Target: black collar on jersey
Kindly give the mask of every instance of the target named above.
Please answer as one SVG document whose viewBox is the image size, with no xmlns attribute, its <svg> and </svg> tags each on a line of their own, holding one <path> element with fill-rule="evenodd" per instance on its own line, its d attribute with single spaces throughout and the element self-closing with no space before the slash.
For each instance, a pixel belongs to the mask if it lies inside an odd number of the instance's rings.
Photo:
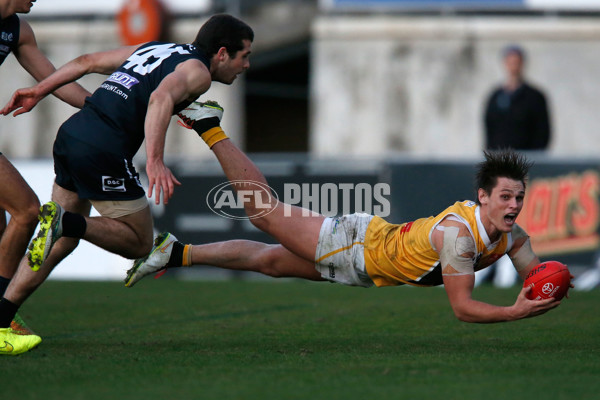
<svg viewBox="0 0 600 400">
<path fill-rule="evenodd" d="M 191 47 L 198 57 L 205 65 L 210 71 L 210 60 L 209 58 L 203 50 L 191 44 Z"/>
</svg>

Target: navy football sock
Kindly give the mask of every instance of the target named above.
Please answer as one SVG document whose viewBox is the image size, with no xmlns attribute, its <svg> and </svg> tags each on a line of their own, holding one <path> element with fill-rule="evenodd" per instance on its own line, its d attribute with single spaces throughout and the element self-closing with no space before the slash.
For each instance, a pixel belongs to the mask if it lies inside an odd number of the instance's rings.
<svg viewBox="0 0 600 400">
<path fill-rule="evenodd" d="M 2 297 L 0 300 L 0 328 L 6 328 L 10 327 L 10 323 L 14 318 L 18 310 L 19 306 Z"/>
<path fill-rule="evenodd" d="M 87 223 L 84 216 L 80 214 L 65 211 L 62 217 L 62 223 L 63 227 L 62 236 L 66 237 L 79 238 L 83 238 L 87 227 Z"/>
<path fill-rule="evenodd" d="M 11 280 L 2 276 L 0 276 L 0 296 L 3 296 Z"/>
</svg>

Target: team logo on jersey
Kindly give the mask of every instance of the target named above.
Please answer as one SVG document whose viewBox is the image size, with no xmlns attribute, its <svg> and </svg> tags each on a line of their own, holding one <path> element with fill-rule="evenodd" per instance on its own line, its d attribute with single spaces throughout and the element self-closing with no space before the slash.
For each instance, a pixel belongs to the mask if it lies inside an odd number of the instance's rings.
<svg viewBox="0 0 600 400">
<path fill-rule="evenodd" d="M 116 178 L 108 176 L 103 176 L 102 179 L 102 187 L 103 191 L 109 191 L 124 192 L 126 191 L 125 184 L 125 179 L 121 178 Z"/>
<path fill-rule="evenodd" d="M 123 72 L 115 72 L 105 81 L 109 82 L 113 82 L 125 87 L 125 88 L 129 89 L 133 86 L 139 83 L 139 80 Z"/>
<path fill-rule="evenodd" d="M 12 42 L 13 40 L 13 33 L 2 32 L 0 37 L 3 41 Z"/>
</svg>

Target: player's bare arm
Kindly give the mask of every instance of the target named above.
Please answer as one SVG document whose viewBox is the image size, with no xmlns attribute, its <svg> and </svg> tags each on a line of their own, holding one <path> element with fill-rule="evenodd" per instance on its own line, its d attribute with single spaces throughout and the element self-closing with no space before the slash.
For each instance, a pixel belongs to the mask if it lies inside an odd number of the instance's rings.
<svg viewBox="0 0 600 400">
<path fill-rule="evenodd" d="M 479 323 L 489 323 L 516 320 L 541 314 L 559 305 L 560 302 L 553 300 L 533 301 L 526 299 L 525 295 L 531 288 L 524 288 L 513 305 L 509 307 L 498 306 L 478 301 L 472 298 L 475 279 L 473 260 L 476 251 L 474 239 L 465 225 L 459 222 L 445 219 L 431 237 L 440 256 L 444 286 L 452 308 L 457 318 L 461 321 Z"/>
<path fill-rule="evenodd" d="M 163 161 L 166 132 L 174 110 L 175 105 L 186 100 L 190 101 L 194 100 L 203 93 L 207 91 L 211 83 L 211 77 L 209 71 L 199 60 L 189 60 L 177 66 L 175 70 L 165 78 L 151 95 L 150 98 L 144 126 L 145 130 L 147 159 L 146 170 L 149 181 L 148 197 L 152 197 L 155 193 L 155 203 L 159 204 L 162 191 L 163 203 L 167 204 L 174 191 L 174 187 L 181 184 L 165 165 Z"/>
<path fill-rule="evenodd" d="M 526 232 L 519 226 L 515 224 L 512 231 L 513 242 L 513 246 L 508 254 L 517 272 L 522 279 L 525 280 L 533 268 L 540 264 L 540 260 L 534 252 L 531 245 L 530 239 Z M 574 288 L 573 283 L 570 283 L 569 287 Z M 575 276 L 571 275 L 571 280 L 573 280 Z M 566 297 L 569 297 L 567 291 Z"/>
<path fill-rule="evenodd" d="M 55 67 L 41 51 L 38 46 L 34 33 L 30 26 L 26 21 L 22 20 L 20 26 L 19 44 L 15 52 L 15 57 L 24 69 L 38 82 L 39 82 L 56 71 Z M 91 94 L 77 83 L 71 83 L 53 93 L 56 97 L 73 106 L 79 108 L 83 107 L 86 97 Z"/>
<path fill-rule="evenodd" d="M 1 114 L 6 115 L 14 111 L 14 116 L 30 111 L 39 101 L 49 94 L 61 87 L 80 78 L 85 75 L 92 73 L 109 74 L 116 70 L 129 56 L 134 51 L 135 47 L 131 46 L 112 50 L 82 55 L 64 65 L 33 87 L 17 90 L 13 95 L 9 102 L 0 112 Z"/>
<path fill-rule="evenodd" d="M 513 245 L 508 254 L 514 266 L 520 277 L 524 280 L 533 268 L 541 262 L 532 249 L 529 237 L 525 231 L 519 226 L 516 223 L 512 230 Z"/>
</svg>

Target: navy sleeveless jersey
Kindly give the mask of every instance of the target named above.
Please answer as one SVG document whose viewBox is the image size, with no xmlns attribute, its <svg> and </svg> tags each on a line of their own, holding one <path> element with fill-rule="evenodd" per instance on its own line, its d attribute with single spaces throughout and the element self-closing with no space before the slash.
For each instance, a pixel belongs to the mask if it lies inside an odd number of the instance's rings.
<svg viewBox="0 0 600 400">
<path fill-rule="evenodd" d="M 6 18 L 0 20 L 0 66 L 10 53 L 12 51 L 14 51 L 17 47 L 19 39 L 20 27 L 20 21 L 17 15 L 14 14 Z"/>
<path fill-rule="evenodd" d="M 150 96 L 166 76 L 175 70 L 177 65 L 190 59 L 198 59 L 209 68 L 209 59 L 191 44 L 181 44 L 157 42 L 149 42 L 139 47 L 86 101 L 84 107 L 63 124 L 62 130 L 71 136 L 101 149 L 131 157 L 138 151 L 144 139 L 144 123 Z M 173 115 L 190 105 L 189 100 L 175 105 Z"/>
</svg>

